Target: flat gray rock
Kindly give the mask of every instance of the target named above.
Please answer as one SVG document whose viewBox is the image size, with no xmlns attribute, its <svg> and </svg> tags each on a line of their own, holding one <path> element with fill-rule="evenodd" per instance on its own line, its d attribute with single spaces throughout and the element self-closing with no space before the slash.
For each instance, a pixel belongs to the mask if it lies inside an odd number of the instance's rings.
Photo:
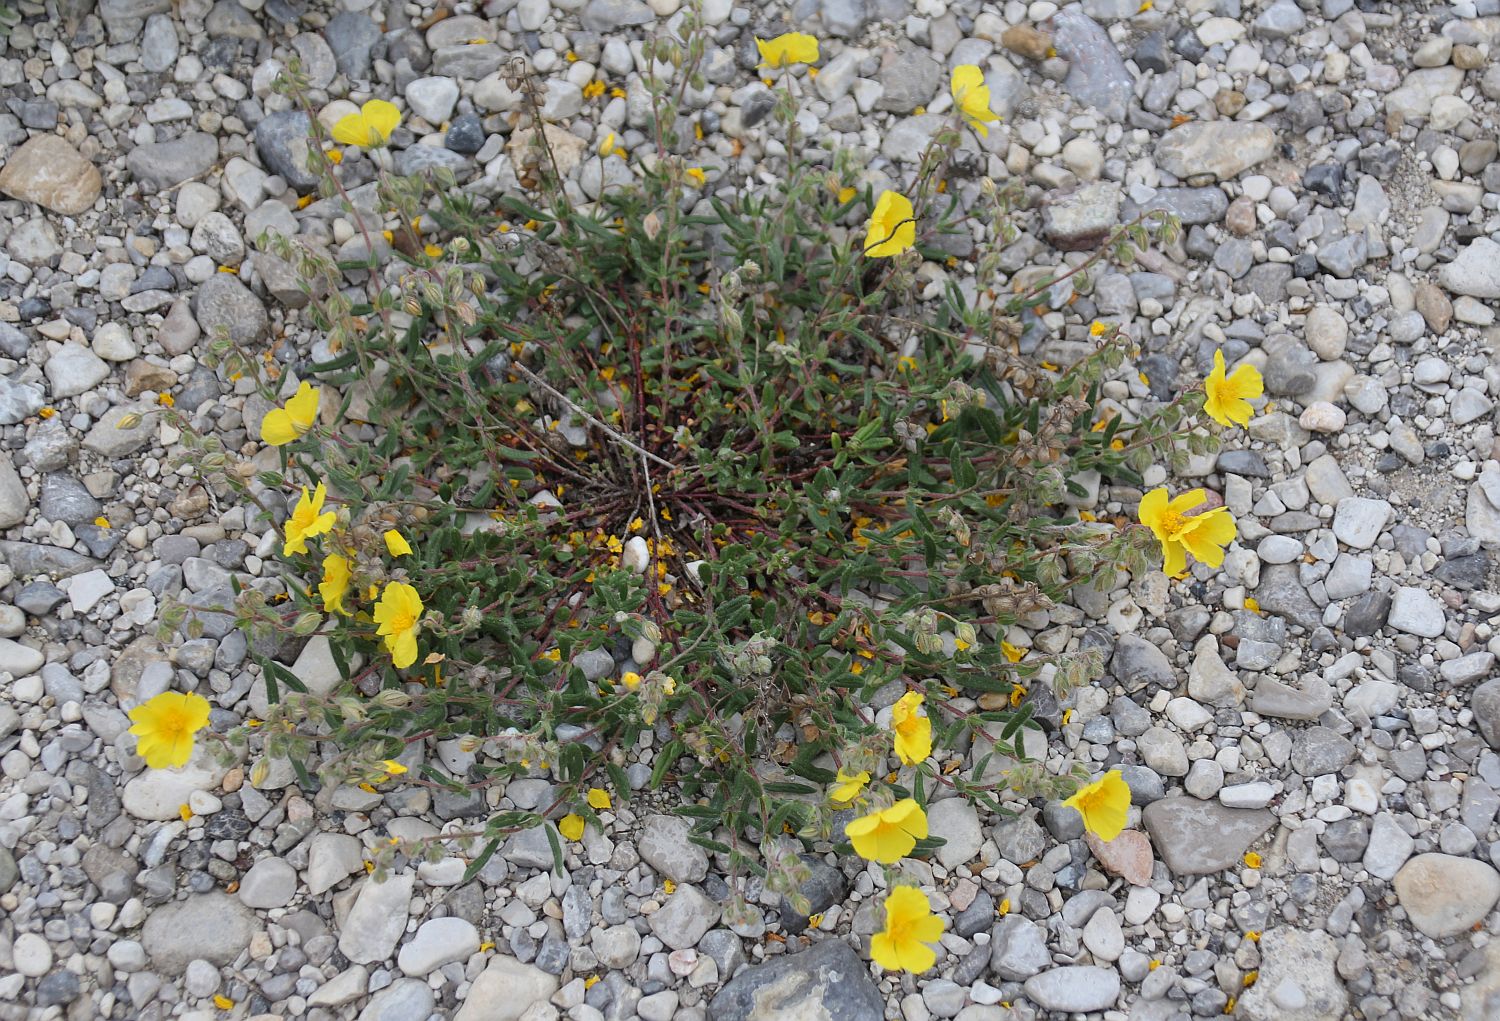
<svg viewBox="0 0 1500 1021">
<path fill-rule="evenodd" d="M 1162 169 L 1183 180 L 1206 176 L 1219 180 L 1231 179 L 1271 157 L 1275 151 L 1276 134 L 1268 125 L 1252 122 L 1226 121 L 1193 121 L 1172 129 L 1162 136 L 1156 147 L 1156 161 Z"/>
<path fill-rule="evenodd" d="M 230 964 L 249 944 L 253 934 L 259 926 L 251 911 L 234 898 L 220 892 L 212 892 L 159 906 L 152 911 L 143 928 L 141 941 L 155 968 L 170 974 L 182 975 L 190 961 L 199 958 L 220 966 Z"/>
<path fill-rule="evenodd" d="M 1119 996 L 1121 986 L 1119 974 L 1112 969 L 1087 966 L 1066 966 L 1043 972 L 1027 980 L 1024 987 L 1027 997 L 1048 1010 L 1071 1013 L 1104 1010 L 1114 1005 Z"/>
<path fill-rule="evenodd" d="M 136 180 L 150 184 L 158 191 L 170 189 L 186 181 L 203 176 L 213 167 L 219 156 L 218 140 L 212 135 L 202 132 L 191 132 L 176 139 L 139 146 L 131 151 L 126 158 L 126 167 Z"/>
<path fill-rule="evenodd" d="M 1274 824 L 1274 817 L 1269 810 L 1230 809 L 1216 803 L 1185 797 L 1173 797 L 1154 802 L 1143 809 L 1143 822 L 1160 857 L 1175 875 L 1198 875 L 1214 873 L 1236 865 L 1246 850 Z"/>
<path fill-rule="evenodd" d="M 743 971 L 723 986 L 708 1004 L 708 1021 L 884 1021 L 883 999 L 870 976 L 868 966 L 844 943 L 836 939 L 826 939 L 805 952 L 786 955 Z"/>
</svg>

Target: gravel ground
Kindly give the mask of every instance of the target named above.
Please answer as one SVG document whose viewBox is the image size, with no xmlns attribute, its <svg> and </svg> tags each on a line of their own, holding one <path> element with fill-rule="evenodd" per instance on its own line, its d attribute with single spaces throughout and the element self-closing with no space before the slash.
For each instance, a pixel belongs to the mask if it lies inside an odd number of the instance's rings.
<svg viewBox="0 0 1500 1021">
<path fill-rule="evenodd" d="M 201 360 L 217 330 L 296 369 L 317 349 L 293 271 L 255 243 L 269 229 L 344 255 L 363 242 L 330 204 L 299 202 L 313 187 L 297 152 L 307 125 L 270 84 L 296 56 L 330 119 L 374 95 L 407 111 L 392 143 L 398 169 L 447 166 L 478 195 L 517 191 L 517 106 L 498 69 L 519 53 L 547 80 L 546 111 L 577 201 L 630 177 L 628 161 L 593 154 L 608 131 L 631 153 L 646 142 L 641 42 L 672 22 L 681 0 L 492 0 L 438 21 L 424 4 L 282 0 L 19 0 L 22 17 L 0 59 L 0 722 L 0 1018 L 237 1017 L 573 1021 L 940 1018 L 1279 1019 L 1500 1018 L 1500 682 L 1499 459 L 1495 425 L 1500 257 L 1500 4 L 1309 0 L 1087 0 L 1080 4 L 919 0 L 704 0 L 707 88 L 687 95 L 710 192 L 778 166 L 752 39 L 795 27 L 824 41 L 802 124 L 822 148 L 858 150 L 871 183 L 902 180 L 946 109 L 949 67 L 980 64 L 1005 122 L 968 147 L 954 192 L 972 203 L 981 177 L 1021 179 L 1037 203 L 1004 256 L 997 291 L 1076 261 L 1116 223 L 1160 206 L 1182 218 L 1184 237 L 1075 296 L 1065 284 L 1022 342 L 1040 361 L 1072 362 L 1096 317 L 1123 324 L 1142 350 L 1105 396 L 1131 415 L 1202 377 L 1216 348 L 1265 372 L 1269 404 L 1220 456 L 1195 458 L 1177 478 L 1221 494 L 1241 530 L 1224 567 L 1173 585 L 1157 573 L 1037 616 L 1009 640 L 1049 651 L 1104 647 L 1109 675 L 1075 695 L 1048 764 L 1122 768 L 1133 793 L 1132 838 L 1106 848 L 1085 841 L 1075 813 L 1023 802 L 1004 820 L 952 800 L 932 805 L 936 860 L 903 862 L 948 922 L 936 970 L 918 977 L 882 975 L 864 963 L 884 875 L 830 854 L 811 860 L 815 925 L 751 885 L 760 917 L 724 923 L 725 870 L 644 796 L 608 811 L 555 876 L 540 832 L 518 835 L 466 886 L 461 858 L 398 866 L 385 884 L 365 878 L 373 847 L 548 801 L 545 775 L 470 798 L 416 789 L 303 791 L 279 768 L 259 788 L 202 756 L 180 771 L 145 771 L 122 711 L 170 687 L 206 695 L 222 730 L 265 708 L 244 637 L 213 618 L 203 638 L 159 643 L 156 618 L 169 601 L 226 602 L 232 576 L 274 592 L 272 533 L 171 466 L 182 438 L 156 415 L 127 430 L 118 421 L 168 396 L 197 428 L 254 457 L 265 401 Z M 326 648 L 314 640 L 289 665 L 316 691 L 338 680 Z M 1140 491 L 1094 484 L 1094 513 L 1133 515 Z M 923 271 L 971 281 L 970 240 L 948 238 L 955 261 Z M 637 750 L 631 778 L 645 778 L 661 734 Z M 468 767 L 457 747 L 435 747 L 443 769 Z M 340 166 L 350 184 L 370 177 L 367 159 Z"/>
</svg>

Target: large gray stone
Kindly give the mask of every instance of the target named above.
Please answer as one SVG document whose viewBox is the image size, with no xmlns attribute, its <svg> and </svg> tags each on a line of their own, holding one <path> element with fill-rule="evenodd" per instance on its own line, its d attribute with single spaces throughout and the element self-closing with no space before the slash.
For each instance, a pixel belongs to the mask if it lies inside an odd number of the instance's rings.
<svg viewBox="0 0 1500 1021">
<path fill-rule="evenodd" d="M 1133 635 L 1123 635 L 1117 641 L 1111 661 L 1111 672 L 1127 691 L 1136 691 L 1146 688 L 1175 687 L 1175 677 L 1171 663 L 1156 645 Z"/>
<path fill-rule="evenodd" d="M 235 275 L 217 273 L 202 284 L 194 301 L 194 311 L 197 321 L 203 332 L 211 337 L 218 330 L 224 330 L 237 346 L 249 346 L 263 339 L 269 328 L 269 318 L 262 304 Z"/>
<path fill-rule="evenodd" d="M 1438 939 L 1459 935 L 1484 918 L 1500 897 L 1500 874 L 1491 866 L 1475 859 L 1446 854 L 1429 853 L 1410 858 L 1396 875 L 1393 884 L 1400 903 L 1413 924 L 1427 936 Z"/>
<path fill-rule="evenodd" d="M 1038 924 L 1018 914 L 1007 914 L 993 929 L 991 941 L 991 966 L 999 977 L 1006 981 L 1025 981 L 1051 964 L 1051 956 L 1047 946 L 1046 933 Z"/>
<path fill-rule="evenodd" d="M 202 959 L 219 966 L 229 965 L 247 947 L 258 926 L 253 914 L 237 900 L 219 891 L 193 896 L 156 907 L 147 918 L 141 937 L 142 944 L 156 969 L 174 975 L 182 974 L 191 960 Z"/>
<path fill-rule="evenodd" d="M 345 921 L 338 945 L 340 952 L 352 962 L 368 964 L 382 962 L 390 957 L 405 929 L 415 877 L 412 872 L 389 876 L 385 882 L 378 882 L 372 877 L 364 882 Z"/>
<path fill-rule="evenodd" d="M 691 825 L 685 820 L 665 815 L 654 815 L 647 819 L 636 842 L 637 849 L 643 861 L 664 877 L 679 883 L 694 883 L 705 879 L 708 869 L 708 856 L 703 848 L 690 842 Z"/>
<path fill-rule="evenodd" d="M 1220 180 L 1231 179 L 1272 156 L 1275 152 L 1276 134 L 1269 126 L 1260 122 L 1221 121 L 1193 121 L 1174 128 L 1162 135 L 1156 146 L 1156 161 L 1161 168 L 1184 181 L 1205 175 Z"/>
<path fill-rule="evenodd" d="M 1119 974 L 1111 968 L 1084 966 L 1067 966 L 1049 970 L 1026 980 L 1024 988 L 1027 997 L 1048 1010 L 1069 1013 L 1083 1013 L 1107 1009 L 1114 1005 L 1119 996 L 1121 986 Z"/>
<path fill-rule="evenodd" d="M 1438 274 L 1439 283 L 1448 290 L 1455 293 L 1483 299 L 1500 299 L 1500 245 L 1488 237 L 1480 236 L 1462 250 L 1456 258 L 1440 267 Z"/>
<path fill-rule="evenodd" d="M 1063 84 L 1066 91 L 1082 104 L 1095 108 L 1109 121 L 1124 121 L 1134 80 L 1108 33 L 1077 6 L 1067 6 L 1052 18 L 1053 42 L 1059 56 L 1068 61 L 1068 73 Z"/>
<path fill-rule="evenodd" d="M 1274 825 L 1274 817 L 1268 810 L 1234 809 L 1189 797 L 1171 797 L 1146 805 L 1142 814 L 1143 822 L 1161 859 L 1176 875 L 1196 875 L 1214 873 L 1236 865 L 1250 845 Z"/>
<path fill-rule="evenodd" d="M 31 138 L 10 154 L 0 175 L 0 191 L 10 196 L 68 216 L 77 216 L 90 208 L 101 193 L 102 179 L 98 169 L 63 138 L 54 134 L 41 134 Z"/>
<path fill-rule="evenodd" d="M 1340 1021 L 1349 1016 L 1347 991 L 1335 971 L 1339 950 L 1331 935 L 1321 930 L 1306 931 L 1287 927 L 1265 931 L 1260 942 L 1261 960 L 1258 979 L 1240 997 L 1235 1016 L 1251 1021 Z"/>
<path fill-rule="evenodd" d="M 837 939 L 826 939 L 804 952 L 777 957 L 764 964 L 745 969 L 723 986 L 708 1004 L 708 1021 L 884 1021 L 883 1001 L 865 963 L 846 944 Z"/>
<path fill-rule="evenodd" d="M 0 528 L 9 528 L 24 521 L 30 506 L 30 499 L 25 486 L 15 468 L 9 452 L 0 453 Z"/>
<path fill-rule="evenodd" d="M 202 132 L 190 132 L 176 139 L 139 146 L 132 150 L 126 158 L 127 169 L 136 180 L 152 185 L 158 191 L 168 190 L 186 181 L 202 177 L 213 167 L 219 156 L 218 142 L 215 136 Z"/>
<path fill-rule="evenodd" d="M 557 978 L 532 965 L 522 963 L 511 957 L 496 954 L 485 969 L 472 983 L 465 999 L 454 1016 L 454 1021 L 516 1021 L 535 1005 L 545 1005 L 560 984 Z"/>
<path fill-rule="evenodd" d="M 1471 703 L 1475 721 L 1482 735 L 1492 749 L 1500 750 L 1500 678 L 1496 678 L 1479 685 L 1474 691 Z"/>
</svg>

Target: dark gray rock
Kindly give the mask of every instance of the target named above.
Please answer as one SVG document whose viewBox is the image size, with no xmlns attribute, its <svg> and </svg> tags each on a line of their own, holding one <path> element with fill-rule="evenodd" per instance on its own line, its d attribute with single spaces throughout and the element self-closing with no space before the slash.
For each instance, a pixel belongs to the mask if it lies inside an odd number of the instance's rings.
<svg viewBox="0 0 1500 1021">
<path fill-rule="evenodd" d="M 1361 861 L 1369 841 L 1368 825 L 1360 818 L 1348 818 L 1329 823 L 1318 839 L 1331 858 L 1337 861 L 1347 863 Z"/>
<path fill-rule="evenodd" d="M 1483 737 L 1492 749 L 1500 750 L 1500 677 L 1486 682 L 1475 689 L 1471 704 L 1476 723 Z"/>
<path fill-rule="evenodd" d="M 1343 632 L 1350 637 L 1366 637 L 1375 635 L 1385 624 L 1388 617 L 1392 601 L 1391 596 L 1387 593 L 1371 589 L 1356 599 L 1345 612 L 1343 620 Z"/>
<path fill-rule="evenodd" d="M 470 113 L 457 117 L 451 123 L 445 139 L 446 146 L 451 150 L 458 153 L 469 154 L 477 153 L 482 147 L 485 140 L 485 133 L 480 118 L 475 114 Z"/>
<path fill-rule="evenodd" d="M 463 180 L 472 174 L 476 164 L 466 156 L 451 149 L 434 146 L 411 146 L 395 155 L 394 166 L 396 173 L 403 176 L 419 174 L 441 169 L 452 173 L 456 179 Z"/>
<path fill-rule="evenodd" d="M 925 48 L 909 45 L 886 57 L 878 74 L 878 80 L 886 89 L 876 103 L 878 109 L 901 114 L 910 114 L 918 107 L 931 103 L 943 80 L 943 69 Z"/>
<path fill-rule="evenodd" d="M 1262 570 L 1260 583 L 1255 592 L 1255 597 L 1264 612 L 1276 614 L 1310 631 L 1318 626 L 1321 619 L 1321 613 L 1298 578 L 1298 565 L 1294 564 L 1267 565 Z"/>
<path fill-rule="evenodd" d="M 201 285 L 194 299 L 193 312 L 203 333 L 211 337 L 217 329 L 223 329 L 237 346 L 247 347 L 262 340 L 269 330 L 269 318 L 261 302 L 235 275 L 219 273 L 212 276 Z"/>
<path fill-rule="evenodd" d="M 176 139 L 135 147 L 126 158 L 127 169 L 136 180 L 152 185 L 157 191 L 163 191 L 206 174 L 219 159 L 218 141 L 214 136 L 203 132 L 190 132 Z"/>
<path fill-rule="evenodd" d="M 800 894 L 807 899 L 807 914 L 800 912 L 783 896 L 780 905 L 782 930 L 790 934 L 800 933 L 808 927 L 810 915 L 818 914 L 843 901 L 846 893 L 846 883 L 843 872 L 812 855 L 803 855 L 802 860 L 811 872 L 810 877 L 798 887 Z"/>
<path fill-rule="evenodd" d="M 1058 54 L 1069 62 L 1068 74 L 1063 83 L 1066 91 L 1080 103 L 1095 108 L 1107 119 L 1119 121 L 1124 119 L 1134 84 L 1134 79 L 1107 32 L 1078 6 L 1069 6 L 1058 12 L 1052 19 L 1053 41 Z"/>
<path fill-rule="evenodd" d="M 317 185 L 318 177 L 307 168 L 307 156 L 310 122 L 306 113 L 299 110 L 287 110 L 267 115 L 257 125 L 254 132 L 256 148 L 268 171 L 281 177 L 293 188 L 300 192 L 309 191 Z"/>
<path fill-rule="evenodd" d="M 1306 729 L 1299 733 L 1293 743 L 1290 760 L 1294 769 L 1304 777 L 1313 777 L 1337 772 L 1352 761 L 1356 752 L 1354 745 L 1345 738 L 1327 727 L 1315 726 Z"/>
<path fill-rule="evenodd" d="M 1176 216 L 1183 226 L 1204 225 L 1222 222 L 1228 207 L 1228 200 L 1224 192 L 1219 187 L 1176 187 L 1160 188 L 1153 197 L 1139 204 L 1130 199 L 1121 208 L 1121 219 L 1125 222 L 1133 221 L 1144 212 L 1152 210 L 1164 210 Z"/>
<path fill-rule="evenodd" d="M 1175 685 L 1175 676 L 1170 662 L 1162 651 L 1153 644 L 1133 635 L 1123 635 L 1117 642 L 1111 662 L 1111 671 L 1116 679 L 1131 693 L 1146 688 L 1171 687 Z"/>
<path fill-rule="evenodd" d="M 992 896 L 988 892 L 981 890 L 966 908 L 954 917 L 954 930 L 957 935 L 969 938 L 989 927 L 995 918 L 996 906 Z"/>
<path fill-rule="evenodd" d="M 66 475 L 50 474 L 43 478 L 39 503 L 39 509 L 42 516 L 51 521 L 63 521 L 72 527 L 87 522 L 91 522 L 101 514 L 102 506 L 78 479 Z"/>
<path fill-rule="evenodd" d="M 374 46 L 380 39 L 380 28 L 365 14 L 348 11 L 342 11 L 330 19 L 324 30 L 324 38 L 334 55 L 338 70 L 354 80 L 368 77 L 371 66 L 371 54 Z"/>
<path fill-rule="evenodd" d="M 53 546 L 8 540 L 0 540 L 0 560 L 9 565 L 17 576 L 52 575 L 56 577 L 70 576 L 102 566 L 100 562 L 72 551 Z"/>
<path fill-rule="evenodd" d="M 829 1021 L 884 1021 L 883 1000 L 864 963 L 848 945 L 837 939 L 826 939 L 803 953 L 789 954 L 745 970 L 728 982 L 708 1004 L 708 1021 L 788 1021 L 793 1018 L 814 1017 Z"/>
</svg>

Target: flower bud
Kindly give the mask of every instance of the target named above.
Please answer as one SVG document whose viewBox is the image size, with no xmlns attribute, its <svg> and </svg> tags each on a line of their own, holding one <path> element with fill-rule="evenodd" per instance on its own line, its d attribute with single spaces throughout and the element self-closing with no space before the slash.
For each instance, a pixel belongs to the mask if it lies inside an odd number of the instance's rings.
<svg viewBox="0 0 1500 1021">
<path fill-rule="evenodd" d="M 308 611 L 300 614 L 293 626 L 294 634 L 305 637 L 314 633 L 322 622 L 324 616 L 314 611 Z"/>
<path fill-rule="evenodd" d="M 383 689 L 374 696 L 372 701 L 382 708 L 391 709 L 407 708 L 412 702 L 411 696 L 399 689 Z"/>
</svg>

